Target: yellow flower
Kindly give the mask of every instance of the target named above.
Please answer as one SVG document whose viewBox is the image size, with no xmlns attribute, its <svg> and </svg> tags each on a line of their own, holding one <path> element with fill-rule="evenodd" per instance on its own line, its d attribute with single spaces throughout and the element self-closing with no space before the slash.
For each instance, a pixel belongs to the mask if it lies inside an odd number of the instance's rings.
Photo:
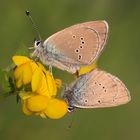
<svg viewBox="0 0 140 140">
<path fill-rule="evenodd" d="M 56 81 L 53 76 L 51 72 L 50 74 L 50 72 L 45 70 L 46 71 L 42 70 L 45 69 L 42 65 L 40 68 L 41 63 L 38 68 L 37 67 L 32 77 L 31 85 L 32 89 L 33 92 L 37 92 L 38 94 L 45 95 L 52 97 L 53 96 L 55 97 L 57 93 L 57 85 L 56 85 L 57 83 L 61 84 L 61 80 L 57 81 L 59 80 Z M 43 69 L 41 68 L 42 66 L 43 68 Z"/>
<path fill-rule="evenodd" d="M 15 68 L 14 72 L 14 76 L 16 83 L 16 87 L 19 88 L 23 86 L 21 85 L 25 85 L 30 83 L 32 78 L 32 76 L 34 72 L 34 71 L 37 67 L 36 63 L 34 62 L 30 59 L 24 56 L 13 56 L 13 60 L 17 67 Z"/>
<path fill-rule="evenodd" d="M 39 95 L 35 93 L 31 92 L 23 92 L 19 94 L 21 95 L 20 96 L 22 100 L 23 106 L 23 112 L 27 115 L 38 114 L 38 115 L 44 111 L 45 110 L 50 99 L 46 96 L 42 95 Z"/>
<path fill-rule="evenodd" d="M 67 113 L 68 107 L 67 103 L 63 100 L 62 99 L 52 98 L 48 103 L 46 109 L 44 111 L 45 115 L 52 119 L 57 119 L 61 118 Z"/>
<path fill-rule="evenodd" d="M 14 73 L 14 77 L 16 81 L 16 87 L 19 88 L 23 85 L 29 84 L 32 80 L 32 78 L 34 79 L 33 82 L 34 80 L 32 87 L 33 85 L 33 91 L 34 89 L 34 83 L 35 85 L 37 81 L 38 82 L 40 83 L 42 82 L 40 81 L 44 81 L 42 83 L 44 83 L 45 83 L 43 87 L 47 84 L 47 88 L 49 88 L 49 91 L 50 89 L 52 95 L 50 96 L 55 96 L 57 92 L 57 87 L 59 88 L 61 85 L 61 80 L 58 79 L 54 80 L 53 74 L 48 71 L 46 71 L 46 70 L 42 64 L 38 62 L 34 62 L 34 61 L 24 56 L 13 56 L 13 60 L 17 67 L 15 68 Z M 35 71 L 35 75 L 34 73 Z M 39 79 L 43 79 L 41 80 Z"/>
<path fill-rule="evenodd" d="M 96 63 L 93 63 L 93 64 L 86 66 L 82 67 L 78 72 L 78 76 L 85 74 L 89 72 L 97 67 Z"/>
<path fill-rule="evenodd" d="M 46 96 L 42 95 L 38 95 L 34 93 L 30 93 L 32 92 L 28 93 L 21 93 L 20 95 L 23 100 L 23 112 L 27 115 L 31 115 L 33 114 L 41 116 L 42 118 L 46 118 L 47 117 L 51 119 L 59 119 L 61 118 L 67 113 L 68 107 L 67 103 L 63 100 L 61 99 L 53 98 L 49 98 Z"/>
<path fill-rule="evenodd" d="M 53 119 L 57 119 L 61 118 L 67 113 L 68 107 L 67 103 L 63 100 L 55 98 L 57 94 L 57 88 L 60 88 L 61 84 L 61 80 L 59 79 L 54 79 L 54 78 L 51 72 L 47 71 L 42 64 L 38 62 L 34 62 L 34 61 L 24 56 L 14 56 L 13 59 L 14 62 L 17 66 L 15 70 L 14 71 L 14 77 L 16 81 L 16 86 L 19 88 L 23 86 L 23 88 L 21 89 L 26 89 L 25 91 L 22 90 L 19 94 L 21 98 L 23 107 L 22 105 L 23 112 L 27 115 L 38 115 L 42 117 L 42 118 L 46 118 L 47 117 Z M 28 91 L 24 85 L 27 85 L 25 84 L 30 84 L 30 90 L 29 88 Z"/>
</svg>

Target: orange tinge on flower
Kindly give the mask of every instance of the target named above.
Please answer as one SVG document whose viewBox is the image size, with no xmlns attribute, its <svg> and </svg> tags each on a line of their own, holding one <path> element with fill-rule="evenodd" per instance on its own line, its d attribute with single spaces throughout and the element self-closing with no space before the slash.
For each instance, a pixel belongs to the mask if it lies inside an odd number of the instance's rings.
<svg viewBox="0 0 140 140">
<path fill-rule="evenodd" d="M 15 68 L 14 72 L 14 76 L 16 83 L 17 88 L 22 88 L 20 87 L 27 85 L 25 84 L 30 84 L 31 88 L 31 91 L 22 91 L 20 92 L 20 96 L 22 100 L 23 104 L 23 112 L 27 115 L 31 115 L 33 114 L 38 115 L 44 118 L 48 117 L 49 118 L 54 119 L 58 119 L 63 117 L 67 112 L 68 105 L 67 104 L 64 100 L 56 98 L 57 92 L 57 88 L 60 88 L 61 84 L 61 80 L 59 79 L 54 79 L 54 78 L 51 72 L 47 71 L 42 64 L 38 62 L 34 62 L 34 61 L 24 56 L 15 56 L 14 55 L 13 60 L 17 67 Z"/>
</svg>

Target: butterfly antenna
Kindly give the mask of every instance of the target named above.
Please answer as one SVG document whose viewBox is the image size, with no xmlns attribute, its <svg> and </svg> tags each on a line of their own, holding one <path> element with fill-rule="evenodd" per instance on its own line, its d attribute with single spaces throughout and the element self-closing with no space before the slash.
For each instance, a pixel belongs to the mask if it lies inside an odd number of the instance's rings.
<svg viewBox="0 0 140 140">
<path fill-rule="evenodd" d="M 29 11 L 26 11 L 26 15 L 28 16 L 30 21 L 34 28 L 39 38 L 39 40 L 42 40 L 37 26 L 36 25 Z"/>
</svg>

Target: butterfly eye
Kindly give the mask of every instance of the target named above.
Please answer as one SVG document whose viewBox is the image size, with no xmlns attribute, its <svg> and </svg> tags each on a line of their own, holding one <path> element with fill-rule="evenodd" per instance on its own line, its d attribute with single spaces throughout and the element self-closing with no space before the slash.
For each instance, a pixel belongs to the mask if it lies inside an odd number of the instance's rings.
<svg viewBox="0 0 140 140">
<path fill-rule="evenodd" d="M 41 42 L 42 41 L 37 41 L 36 44 L 36 46 L 39 46 Z"/>
</svg>

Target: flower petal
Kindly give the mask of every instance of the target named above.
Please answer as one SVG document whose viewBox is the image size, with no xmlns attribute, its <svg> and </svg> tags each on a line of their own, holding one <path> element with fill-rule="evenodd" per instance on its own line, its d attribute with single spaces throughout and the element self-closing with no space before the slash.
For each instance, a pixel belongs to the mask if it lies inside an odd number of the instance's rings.
<svg viewBox="0 0 140 140">
<path fill-rule="evenodd" d="M 37 62 L 38 67 L 41 69 L 42 69 L 43 72 L 46 72 L 46 70 L 44 66 L 39 62 Z"/>
<path fill-rule="evenodd" d="M 22 56 L 13 56 L 12 59 L 14 63 L 18 66 L 20 65 L 28 62 L 31 61 L 28 57 Z"/>
<path fill-rule="evenodd" d="M 21 78 L 23 74 L 23 71 L 24 65 L 22 65 L 20 66 L 15 68 L 14 73 L 14 77 L 16 80 Z"/>
<path fill-rule="evenodd" d="M 38 69 L 38 65 L 33 61 L 30 61 L 30 65 L 32 69 L 33 74 L 36 69 L 37 67 Z"/>
<path fill-rule="evenodd" d="M 16 86 L 17 88 L 21 88 L 23 84 L 22 77 L 20 77 L 20 78 L 16 80 Z"/>
<path fill-rule="evenodd" d="M 68 107 L 67 103 L 63 100 L 54 98 L 53 97 L 47 105 L 46 110 L 45 108 L 44 112 L 49 118 L 53 119 L 57 119 L 61 118 L 67 113 Z"/>
<path fill-rule="evenodd" d="M 57 92 L 57 89 L 55 81 L 53 77 L 52 73 L 51 73 L 48 71 L 46 71 L 46 79 L 49 92 L 50 96 L 56 96 Z"/>
<path fill-rule="evenodd" d="M 22 109 L 23 113 L 27 115 L 32 115 L 34 113 L 32 112 L 30 110 L 29 111 L 26 105 L 26 100 L 23 101 Z"/>
<path fill-rule="evenodd" d="M 14 71 L 14 77 L 16 81 L 17 88 L 21 87 L 23 83 L 25 85 L 31 82 L 32 74 L 33 74 L 32 71 L 31 67 L 29 63 L 24 63 L 26 64 L 23 64 L 17 67 Z"/>
<path fill-rule="evenodd" d="M 25 85 L 31 82 L 32 76 L 33 75 L 31 65 L 30 67 L 30 63 L 26 63 L 25 65 L 24 63 L 23 76 L 23 84 Z"/>
<path fill-rule="evenodd" d="M 31 83 L 32 91 L 35 92 L 41 87 L 43 81 L 42 80 L 43 76 L 42 71 L 38 68 L 36 68 L 35 72 L 33 74 Z"/>
<path fill-rule="evenodd" d="M 47 96 L 37 95 L 33 96 L 32 97 L 27 99 L 27 107 L 30 111 L 35 112 L 39 112 L 45 109 L 47 106 L 49 99 L 48 100 Z"/>
<path fill-rule="evenodd" d="M 48 70 L 47 72 L 45 68 L 41 63 L 37 62 L 37 63 L 39 67 L 40 68 L 41 68 L 43 72 L 44 72 L 46 76 L 46 80 L 49 94 L 51 95 L 49 96 L 56 96 L 57 90 L 55 81 L 53 77 L 52 72 L 51 74 Z M 43 86 L 44 88 L 46 87 L 44 86 Z"/>
<path fill-rule="evenodd" d="M 50 94 L 48 90 L 48 86 L 47 86 L 45 74 L 42 78 L 42 81 L 40 86 L 36 91 L 37 93 L 41 95 L 48 96 L 50 98 L 51 98 Z"/>
</svg>

